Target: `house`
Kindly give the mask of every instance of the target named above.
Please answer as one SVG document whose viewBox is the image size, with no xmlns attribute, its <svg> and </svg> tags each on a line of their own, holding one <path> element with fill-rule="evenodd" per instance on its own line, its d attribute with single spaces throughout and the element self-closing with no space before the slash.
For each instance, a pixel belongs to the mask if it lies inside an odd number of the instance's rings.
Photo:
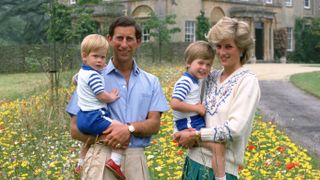
<svg viewBox="0 0 320 180">
<path fill-rule="evenodd" d="M 296 17 L 306 17 L 311 18 L 320 16 L 320 0 L 116 0 L 103 0 L 107 3 L 116 2 L 123 5 L 122 13 L 126 15 L 132 16 L 140 21 L 148 19 L 150 12 L 154 12 L 160 16 L 164 16 L 172 14 L 176 14 L 176 21 L 177 25 L 181 30 L 181 32 L 174 34 L 172 38 L 172 42 L 192 42 L 196 40 L 195 29 L 196 31 L 196 18 L 200 13 L 201 9 L 205 14 L 213 26 L 222 16 L 228 16 L 237 18 L 246 21 L 250 26 L 252 30 L 252 36 L 255 40 L 254 56 L 253 59 L 268 61 L 273 60 L 274 54 L 274 39 L 273 37 L 274 31 L 280 28 L 287 28 L 287 38 L 288 42 L 287 47 L 287 51 L 292 51 L 294 46 L 293 30 Z M 150 40 L 148 29 L 143 29 L 143 40 L 146 42 Z M 64 3 L 75 4 L 75 0 L 70 0 L 67 2 Z"/>
</svg>

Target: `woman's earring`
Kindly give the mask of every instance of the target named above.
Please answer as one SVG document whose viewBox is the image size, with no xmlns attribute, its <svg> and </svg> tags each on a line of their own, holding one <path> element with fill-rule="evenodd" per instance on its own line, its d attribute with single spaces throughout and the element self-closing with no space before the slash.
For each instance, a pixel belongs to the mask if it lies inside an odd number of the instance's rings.
<svg viewBox="0 0 320 180">
<path fill-rule="evenodd" d="M 240 52 L 240 59 L 244 58 L 243 57 L 243 52 Z"/>
</svg>

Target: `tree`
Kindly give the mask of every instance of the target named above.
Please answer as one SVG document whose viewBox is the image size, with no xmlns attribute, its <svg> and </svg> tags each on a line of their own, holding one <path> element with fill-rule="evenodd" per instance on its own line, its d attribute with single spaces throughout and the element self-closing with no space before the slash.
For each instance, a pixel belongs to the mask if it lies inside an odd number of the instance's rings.
<svg viewBox="0 0 320 180">
<path fill-rule="evenodd" d="M 144 21 L 143 27 L 150 30 L 150 36 L 154 38 L 154 40 L 158 47 L 154 47 L 159 50 L 158 51 L 159 55 L 159 62 L 163 61 L 162 60 L 162 54 L 163 46 L 169 44 L 171 38 L 171 34 L 173 34 L 181 31 L 180 28 L 172 26 L 176 24 L 175 20 L 176 16 L 174 15 L 168 15 L 164 17 L 159 17 L 153 12 L 152 12 L 149 19 L 145 22 Z"/>
<path fill-rule="evenodd" d="M 206 35 L 208 32 L 210 28 L 210 25 L 209 20 L 206 16 L 205 18 L 205 13 L 204 11 L 200 11 L 200 15 L 196 17 L 197 21 L 196 30 L 196 39 L 198 40 L 202 40 L 207 41 Z"/>
<path fill-rule="evenodd" d="M 320 55 L 319 51 L 320 49 L 319 45 L 320 39 L 320 18 L 297 18 L 295 22 L 294 33 L 295 44 L 295 48 L 292 57 L 295 62 L 314 63 L 319 63 L 320 61 Z"/>
<path fill-rule="evenodd" d="M 46 30 L 48 23 L 47 18 L 46 20 L 45 12 L 43 7 L 50 1 L 48 0 L 27 0 L 29 1 L 21 0 L 14 0 L 16 1 L 8 0 L 0 0 L 0 18 L 1 36 L 6 38 L 7 42 L 8 41 L 19 43 L 39 43 L 46 42 Z M 12 33 L 10 26 L 11 22 L 15 24 L 21 22 L 20 26 L 15 26 L 15 31 L 19 33 L 17 34 Z M 3 36 L 6 34 L 11 34 L 8 36 Z"/>
</svg>

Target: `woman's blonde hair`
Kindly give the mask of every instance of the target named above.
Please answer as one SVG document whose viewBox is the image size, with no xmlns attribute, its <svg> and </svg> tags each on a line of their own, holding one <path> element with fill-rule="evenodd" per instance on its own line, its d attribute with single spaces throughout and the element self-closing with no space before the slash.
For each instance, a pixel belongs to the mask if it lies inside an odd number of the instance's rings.
<svg viewBox="0 0 320 180">
<path fill-rule="evenodd" d="M 215 45 L 225 39 L 233 39 L 236 45 L 242 52 L 242 56 L 240 56 L 240 62 L 242 65 L 246 63 L 251 57 L 251 49 L 253 45 L 253 38 L 251 37 L 250 28 L 248 24 L 246 22 L 237 20 L 238 19 L 228 17 L 224 17 L 218 21 L 209 31 L 207 37 L 209 42 L 214 44 Z"/>
<path fill-rule="evenodd" d="M 85 53 L 87 55 L 91 54 L 89 53 L 92 52 L 97 51 L 101 49 L 105 49 L 107 54 L 107 52 L 109 47 L 109 45 L 105 37 L 101 35 L 97 34 L 89 34 L 91 35 L 87 35 L 83 40 L 81 44 L 81 53 Z"/>
<path fill-rule="evenodd" d="M 212 63 L 214 59 L 215 55 L 214 49 L 212 47 L 208 42 L 204 41 L 198 41 L 191 43 L 186 49 L 184 53 L 184 59 L 186 63 L 186 64 L 190 64 L 196 59 L 198 59 L 209 60 L 211 64 Z"/>
</svg>

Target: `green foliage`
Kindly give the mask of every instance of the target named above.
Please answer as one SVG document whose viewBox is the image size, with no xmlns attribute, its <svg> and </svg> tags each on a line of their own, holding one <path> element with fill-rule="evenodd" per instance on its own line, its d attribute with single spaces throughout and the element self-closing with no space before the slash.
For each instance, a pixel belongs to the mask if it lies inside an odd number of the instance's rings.
<svg viewBox="0 0 320 180">
<path fill-rule="evenodd" d="M 154 49 L 157 49 L 159 54 L 158 55 L 160 63 L 162 59 L 162 50 L 163 46 L 168 45 L 172 36 L 170 35 L 181 31 L 180 28 L 172 26 L 176 24 L 175 17 L 176 19 L 176 15 L 168 15 L 164 17 L 160 17 L 158 16 L 153 12 L 152 12 L 149 19 L 145 22 L 144 23 L 144 28 L 149 29 L 150 31 L 150 36 L 154 38 L 156 45 L 155 43 Z"/>
<path fill-rule="evenodd" d="M 46 41 L 46 29 L 48 25 L 48 21 L 45 15 L 44 7 L 50 0 L 27 0 L 29 1 L 21 0 L 17 0 L 13 1 L 7 0 L 2 0 L 0 3 L 0 36 L 6 42 L 10 42 L 7 44 L 17 43 L 21 44 L 22 43 L 41 43 Z"/>
<path fill-rule="evenodd" d="M 315 39 L 320 40 L 320 18 L 314 18 L 312 21 L 312 30 L 313 28 L 312 35 L 313 35 Z M 320 41 L 317 41 L 315 49 L 316 47 L 319 51 L 320 49 Z"/>
<path fill-rule="evenodd" d="M 205 18 L 205 13 L 204 11 L 200 11 L 200 15 L 198 16 L 197 17 L 196 35 L 197 40 L 202 40 L 207 41 L 206 37 L 205 37 L 208 32 L 210 28 L 210 25 L 209 20 L 206 16 Z"/>
<path fill-rule="evenodd" d="M 81 42 L 81 41 L 86 35 L 94 33 L 98 33 L 99 26 L 98 25 L 92 18 L 92 16 L 93 10 L 81 6 L 77 6 L 79 7 L 74 8 L 72 14 L 77 14 L 77 19 L 73 22 L 72 31 L 73 34 L 72 35 L 74 41 L 77 42 Z"/>
<path fill-rule="evenodd" d="M 320 48 L 319 44 L 320 40 L 320 27 L 319 23 L 320 19 L 319 17 L 311 19 L 309 18 L 297 18 L 295 22 L 294 34 L 295 44 L 295 49 L 292 56 L 294 62 L 315 63 L 319 63 L 320 61 L 320 52 L 319 54 Z"/>
<path fill-rule="evenodd" d="M 77 4 L 81 5 L 92 4 L 97 4 L 103 1 L 101 0 L 77 0 Z"/>
<path fill-rule="evenodd" d="M 72 25 L 71 12 L 70 8 L 62 4 L 60 4 L 56 2 L 55 2 L 50 5 L 50 6 L 47 12 L 48 15 L 50 20 L 50 25 L 47 32 L 48 36 L 48 39 L 52 42 L 66 42 L 70 41 L 72 29 Z"/>
</svg>

